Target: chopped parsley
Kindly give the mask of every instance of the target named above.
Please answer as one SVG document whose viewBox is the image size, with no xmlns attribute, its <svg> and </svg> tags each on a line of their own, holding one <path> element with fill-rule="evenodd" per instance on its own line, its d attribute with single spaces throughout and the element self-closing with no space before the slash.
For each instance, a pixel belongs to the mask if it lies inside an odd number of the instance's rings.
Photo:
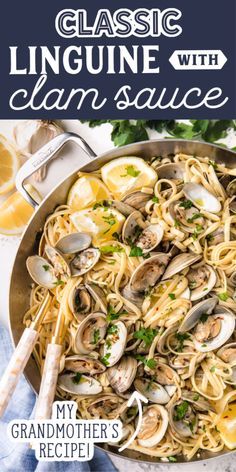
<svg viewBox="0 0 236 472">
<path fill-rule="evenodd" d="M 207 313 L 203 313 L 200 318 L 201 323 L 205 323 L 207 320 L 209 316 Z"/>
<path fill-rule="evenodd" d="M 105 212 L 106 211 L 107 211 L 110 206 L 111 206 L 111 202 L 107 201 L 108 200 L 103 200 L 103 201 L 95 203 L 93 206 L 93 210 L 96 210 L 98 208 L 103 208 Z"/>
<path fill-rule="evenodd" d="M 120 234 L 116 232 L 115 231 L 112 235 L 112 237 L 118 241 L 120 241 Z"/>
<path fill-rule="evenodd" d="M 193 205 L 193 203 L 189 200 L 185 200 L 181 202 L 179 206 L 184 208 L 185 209 L 190 209 Z"/>
<path fill-rule="evenodd" d="M 124 249 L 120 247 L 116 246 L 108 245 L 104 246 L 103 246 L 99 248 L 101 252 L 101 253 L 105 254 L 110 253 L 117 253 L 124 252 Z"/>
<path fill-rule="evenodd" d="M 173 462 L 171 463 L 176 462 L 177 462 L 177 461 L 176 457 L 172 456 L 169 456 L 168 458 L 169 462 Z"/>
<path fill-rule="evenodd" d="M 213 365 L 210 369 L 210 372 L 213 373 L 215 372 L 216 368 L 217 367 Z"/>
<path fill-rule="evenodd" d="M 43 269 L 46 271 L 48 271 L 50 267 L 48 266 L 50 265 L 45 265 L 47 264 L 43 265 Z"/>
<path fill-rule="evenodd" d="M 109 216 L 103 216 L 102 219 L 111 227 L 116 224 L 116 219 L 114 214 L 112 213 L 111 212 Z M 108 230 L 107 230 L 102 234 L 106 234 L 110 229 L 109 227 Z"/>
<path fill-rule="evenodd" d="M 81 373 L 76 373 L 76 375 L 72 377 L 72 382 L 77 385 L 79 384 L 81 379 L 82 375 Z"/>
<path fill-rule="evenodd" d="M 175 218 L 174 221 L 174 226 L 175 228 L 179 228 L 180 226 L 180 221 L 179 220 Z"/>
<path fill-rule="evenodd" d="M 58 280 L 55 282 L 54 283 L 55 286 L 60 286 L 65 284 L 66 283 L 62 280 Z"/>
<path fill-rule="evenodd" d="M 203 214 L 199 213 L 194 213 L 192 217 L 187 219 L 188 224 L 189 223 L 192 223 L 197 219 L 204 216 Z"/>
<path fill-rule="evenodd" d="M 108 353 L 106 355 L 101 358 L 101 362 L 106 366 L 110 365 L 109 364 L 109 359 L 111 355 L 112 354 Z"/>
<path fill-rule="evenodd" d="M 168 295 L 171 300 L 175 300 L 176 298 L 175 294 L 173 293 L 169 293 L 169 295 Z"/>
<path fill-rule="evenodd" d="M 132 165 L 130 165 L 126 167 L 126 174 L 121 175 L 121 177 L 125 177 L 129 176 L 136 177 L 140 174 L 140 171 L 136 170 L 134 166 Z"/>
<path fill-rule="evenodd" d="M 129 409 L 128 407 L 126 414 L 128 418 L 130 418 L 136 415 L 138 411 L 138 408 L 136 407 L 130 407 Z"/>
<path fill-rule="evenodd" d="M 200 346 L 204 348 L 208 346 L 206 345 L 208 344 L 204 343 Z"/>
<path fill-rule="evenodd" d="M 114 323 L 113 325 L 110 325 L 107 330 L 107 333 L 110 334 L 117 334 L 118 332 L 118 325 L 117 327 Z"/>
<path fill-rule="evenodd" d="M 211 233 L 206 236 L 207 241 L 209 241 L 209 242 L 213 240 L 214 238 L 214 237 Z"/>
<path fill-rule="evenodd" d="M 176 349 L 177 352 L 181 352 L 183 351 L 184 341 L 190 338 L 190 334 L 188 333 L 175 333 L 175 337 L 178 341 L 178 345 Z"/>
<path fill-rule="evenodd" d="M 143 253 L 142 248 L 141 248 L 137 246 L 133 246 L 131 249 L 129 256 L 130 257 L 138 257 L 143 256 Z"/>
<path fill-rule="evenodd" d="M 174 411 L 175 409 L 174 421 L 178 421 L 182 420 L 185 416 L 188 410 L 189 405 L 187 401 L 183 401 L 178 405 L 175 406 Z"/>
<path fill-rule="evenodd" d="M 100 338 L 100 333 L 99 329 L 95 329 L 93 333 L 93 340 L 92 344 L 97 344 L 99 342 Z"/>
<path fill-rule="evenodd" d="M 197 392 L 193 397 L 193 401 L 198 401 L 200 396 Z"/>
<path fill-rule="evenodd" d="M 152 198 L 152 202 L 157 203 L 159 203 L 159 198 L 155 196 L 153 197 Z"/>
<path fill-rule="evenodd" d="M 228 296 L 227 292 L 222 292 L 224 293 L 220 293 L 219 292 L 218 297 L 221 301 L 227 301 L 228 297 L 229 299 L 229 294 Z"/>
<path fill-rule="evenodd" d="M 141 329 L 133 333 L 133 337 L 136 339 L 138 339 L 142 340 L 145 344 L 146 346 L 150 346 L 153 340 L 157 334 L 159 332 L 155 329 L 149 328 L 141 328 Z"/>
<path fill-rule="evenodd" d="M 108 305 L 106 320 L 109 322 L 110 322 L 119 318 L 120 315 L 114 311 L 114 307 L 113 309 L 112 305 Z"/>
<path fill-rule="evenodd" d="M 146 359 L 146 357 L 142 355 L 137 355 L 135 356 L 138 361 L 140 361 L 146 366 L 151 369 L 155 369 L 155 368 L 157 364 L 156 360 L 154 358 Z"/>
</svg>

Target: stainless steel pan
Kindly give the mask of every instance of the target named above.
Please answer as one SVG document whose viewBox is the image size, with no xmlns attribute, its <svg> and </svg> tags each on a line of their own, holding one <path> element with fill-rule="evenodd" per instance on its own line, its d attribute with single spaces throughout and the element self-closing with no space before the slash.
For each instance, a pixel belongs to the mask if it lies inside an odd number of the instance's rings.
<svg viewBox="0 0 236 472">
<path fill-rule="evenodd" d="M 33 156 L 19 171 L 16 182 L 17 188 L 23 196 L 36 210 L 23 235 L 15 260 L 11 278 L 9 301 L 9 316 L 10 328 L 14 344 L 18 343 L 24 328 L 22 323 L 23 315 L 29 307 L 30 289 L 31 280 L 27 272 L 25 261 L 28 256 L 34 254 L 37 250 L 38 235 L 44 224 L 46 218 L 54 209 L 57 205 L 65 203 L 68 191 L 71 186 L 77 178 L 77 172 L 80 170 L 88 172 L 93 172 L 112 159 L 123 156 L 139 156 L 145 159 L 160 155 L 165 156 L 179 152 L 203 157 L 208 156 L 210 160 L 223 163 L 230 167 L 236 167 L 236 153 L 223 149 L 217 146 L 194 141 L 171 140 L 154 140 L 133 144 L 110 151 L 97 157 L 85 141 L 74 133 L 64 133 L 53 140 Z M 78 168 L 55 187 L 39 206 L 27 192 L 24 186 L 25 180 L 44 164 L 50 161 L 53 157 L 69 140 L 81 147 L 82 153 L 78 159 Z M 24 373 L 33 390 L 38 394 L 40 383 L 40 374 L 32 357 L 26 367 Z M 131 451 L 125 450 L 120 454 L 125 458 L 132 459 L 147 463 L 158 462 L 154 458 Z M 204 451 L 200 457 L 195 457 L 192 462 L 219 456 L 229 451 L 224 451 L 219 454 L 210 454 Z M 104 445 L 104 449 L 117 455 L 116 448 Z M 184 462 L 184 458 L 180 458 L 180 462 Z"/>
</svg>

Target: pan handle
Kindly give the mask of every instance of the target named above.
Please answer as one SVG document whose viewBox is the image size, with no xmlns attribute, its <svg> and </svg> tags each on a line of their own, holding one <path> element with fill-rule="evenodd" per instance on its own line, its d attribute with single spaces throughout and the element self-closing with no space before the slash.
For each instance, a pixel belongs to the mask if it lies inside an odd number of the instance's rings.
<svg viewBox="0 0 236 472">
<path fill-rule="evenodd" d="M 73 142 L 76 144 L 86 153 L 90 160 L 97 156 L 94 152 L 82 137 L 74 133 L 67 132 L 61 134 L 50 141 L 36 152 L 20 169 L 17 174 L 16 179 L 16 187 L 26 201 L 35 208 L 39 205 L 30 194 L 29 194 L 24 185 L 25 180 L 38 170 L 45 164 L 47 164 L 64 145 L 68 142 Z"/>
</svg>

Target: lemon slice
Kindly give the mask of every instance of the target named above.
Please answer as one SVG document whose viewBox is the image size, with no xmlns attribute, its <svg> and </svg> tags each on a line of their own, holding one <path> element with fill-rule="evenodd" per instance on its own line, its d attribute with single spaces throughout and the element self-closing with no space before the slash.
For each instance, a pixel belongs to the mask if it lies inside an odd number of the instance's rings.
<svg viewBox="0 0 236 472">
<path fill-rule="evenodd" d="M 153 187 L 157 179 L 157 175 L 154 169 L 143 160 L 143 159 L 135 157 L 123 157 L 121 158 L 115 159 L 104 165 L 101 170 L 102 175 L 102 179 L 114 196 L 118 198 L 122 198 L 126 193 L 139 189 L 143 187 Z"/>
<path fill-rule="evenodd" d="M 0 233 L 7 235 L 14 235 L 21 234 L 23 231 L 34 211 L 30 204 L 26 202 L 19 192 L 14 192 L 11 196 L 6 199 L 0 206 Z M 36 200 L 40 200 L 41 198 L 38 193 L 31 185 L 27 185 L 26 187 L 30 194 L 32 194 Z"/>
<path fill-rule="evenodd" d="M 100 201 L 105 200 L 110 198 L 110 194 L 107 188 L 101 180 L 93 176 L 84 176 L 78 179 L 75 183 L 70 190 L 68 197 L 67 204 L 74 209 L 81 210 L 90 206 Z"/>
<path fill-rule="evenodd" d="M 113 233 L 120 233 L 124 222 L 125 218 L 121 213 L 116 210 L 112 208 L 104 207 L 98 207 L 94 210 L 92 207 L 73 213 L 70 217 L 77 231 L 85 232 L 91 235 L 93 243 L 96 246 L 106 241 L 113 239 Z"/>
<path fill-rule="evenodd" d="M 10 191 L 14 186 L 16 174 L 19 168 L 19 161 L 18 156 L 15 150 L 12 145 L 8 142 L 4 136 L 0 135 L 0 194 L 4 194 Z"/>
<path fill-rule="evenodd" d="M 233 449 L 236 448 L 236 403 L 233 403 L 229 404 L 228 409 L 222 414 L 220 419 L 218 423 L 217 424 L 217 428 L 219 431 L 222 438 L 226 445 L 229 449 Z"/>
</svg>

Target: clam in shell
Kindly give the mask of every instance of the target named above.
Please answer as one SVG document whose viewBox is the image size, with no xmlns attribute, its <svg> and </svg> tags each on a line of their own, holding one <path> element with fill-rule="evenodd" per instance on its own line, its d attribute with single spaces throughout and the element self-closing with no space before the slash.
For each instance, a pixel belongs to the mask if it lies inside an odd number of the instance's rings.
<svg viewBox="0 0 236 472">
<path fill-rule="evenodd" d="M 61 277 L 69 277 L 71 276 L 71 272 L 70 267 L 67 261 L 64 257 L 60 252 L 60 251 L 53 247 L 46 244 L 45 249 L 45 253 L 48 259 L 52 264 L 54 269 L 55 275 Z"/>
<path fill-rule="evenodd" d="M 229 384 L 236 385 L 236 342 L 232 342 L 223 346 L 217 353 L 218 357 L 220 357 L 223 361 L 224 362 L 231 365 L 232 370 L 232 374 L 229 378 L 225 379 L 225 382 Z"/>
<path fill-rule="evenodd" d="M 169 418 L 170 424 L 174 431 L 181 437 L 189 437 L 193 436 L 196 432 L 198 427 L 198 416 L 188 401 L 184 400 L 180 400 L 171 406 L 169 414 Z"/>
<path fill-rule="evenodd" d="M 98 261 L 100 257 L 100 253 L 99 249 L 95 248 L 89 248 L 77 254 L 72 260 L 70 264 L 71 273 L 72 277 L 74 276 L 78 276 L 83 275 L 93 268 Z"/>
<path fill-rule="evenodd" d="M 71 373 L 67 373 L 69 374 L 64 374 L 59 376 L 58 381 L 58 386 L 64 391 L 73 395 L 96 395 L 102 392 L 102 387 L 99 381 L 91 377 L 83 375 Z"/>
<path fill-rule="evenodd" d="M 34 282 L 40 286 L 49 289 L 53 289 L 56 285 L 58 280 L 55 274 L 54 268 L 47 260 L 42 257 L 37 255 L 33 256 L 27 257 L 26 264 L 29 274 L 34 281 Z"/>
<path fill-rule="evenodd" d="M 106 367 L 98 360 L 97 359 L 87 355 L 72 355 L 74 356 L 69 356 L 65 358 L 64 369 L 75 373 L 94 375 L 102 373 L 106 370 Z"/>
<path fill-rule="evenodd" d="M 106 371 L 107 378 L 111 387 L 118 393 L 122 393 L 128 390 L 132 384 L 136 375 L 137 369 L 137 363 L 136 359 L 130 356 L 125 356 L 121 358 L 120 362 L 113 367 L 108 368 L 107 373 Z"/>
<path fill-rule="evenodd" d="M 190 300 L 192 301 L 196 301 L 200 299 L 205 297 L 214 287 L 216 283 L 217 279 L 216 273 L 214 269 L 210 266 L 206 264 L 201 264 L 203 265 L 192 266 L 186 276 L 189 282 L 189 286 L 191 291 Z"/>
<path fill-rule="evenodd" d="M 143 292 L 151 287 L 154 287 L 158 280 L 160 279 L 164 272 L 169 260 L 168 254 L 161 253 L 157 253 L 148 259 L 142 262 L 136 269 L 133 273 L 130 280 L 129 287 L 132 291 L 137 292 Z"/>
<path fill-rule="evenodd" d="M 127 329 L 124 323 L 120 321 L 117 321 L 109 326 L 109 329 L 107 330 L 107 334 L 104 345 L 102 362 L 108 367 L 112 367 L 114 365 L 119 361 L 123 354 L 126 346 L 127 338 Z"/>
<path fill-rule="evenodd" d="M 195 263 L 201 259 L 201 255 L 197 255 L 192 253 L 187 252 L 189 253 L 183 253 L 178 255 L 171 261 L 163 275 L 162 280 L 166 280 L 172 277 L 176 274 L 184 270 L 185 268 L 190 266 Z"/>
<path fill-rule="evenodd" d="M 189 182 L 184 185 L 183 190 L 185 197 L 189 200 L 198 208 L 205 211 L 212 213 L 219 213 L 221 210 L 221 204 L 218 199 L 205 188 L 201 185 L 193 182 Z"/>
<path fill-rule="evenodd" d="M 99 312 L 89 314 L 81 323 L 80 323 L 75 336 L 74 342 L 74 346 L 75 352 L 82 354 L 88 354 L 92 351 L 96 349 L 96 348 L 104 338 L 106 334 L 107 324 L 105 313 Z"/>
<path fill-rule="evenodd" d="M 86 233 L 82 233 L 76 232 L 78 233 L 73 233 L 65 236 L 58 240 L 58 241 L 55 247 L 57 249 L 63 254 L 69 255 L 70 254 L 75 254 L 82 251 L 86 249 L 91 245 L 92 239 L 90 235 Z"/>
<path fill-rule="evenodd" d="M 137 440 L 139 445 L 143 447 L 150 448 L 155 446 L 162 440 L 165 435 L 168 425 L 168 414 L 166 409 L 162 406 L 157 404 L 152 405 L 147 407 L 144 411 L 140 430 L 137 436 Z"/>
<path fill-rule="evenodd" d="M 170 397 L 166 390 L 163 386 L 152 380 L 148 379 L 141 378 L 137 378 L 134 382 L 134 386 L 136 390 L 145 396 L 150 402 L 160 404 L 165 404 L 169 402 L 170 398 Z"/>
</svg>

